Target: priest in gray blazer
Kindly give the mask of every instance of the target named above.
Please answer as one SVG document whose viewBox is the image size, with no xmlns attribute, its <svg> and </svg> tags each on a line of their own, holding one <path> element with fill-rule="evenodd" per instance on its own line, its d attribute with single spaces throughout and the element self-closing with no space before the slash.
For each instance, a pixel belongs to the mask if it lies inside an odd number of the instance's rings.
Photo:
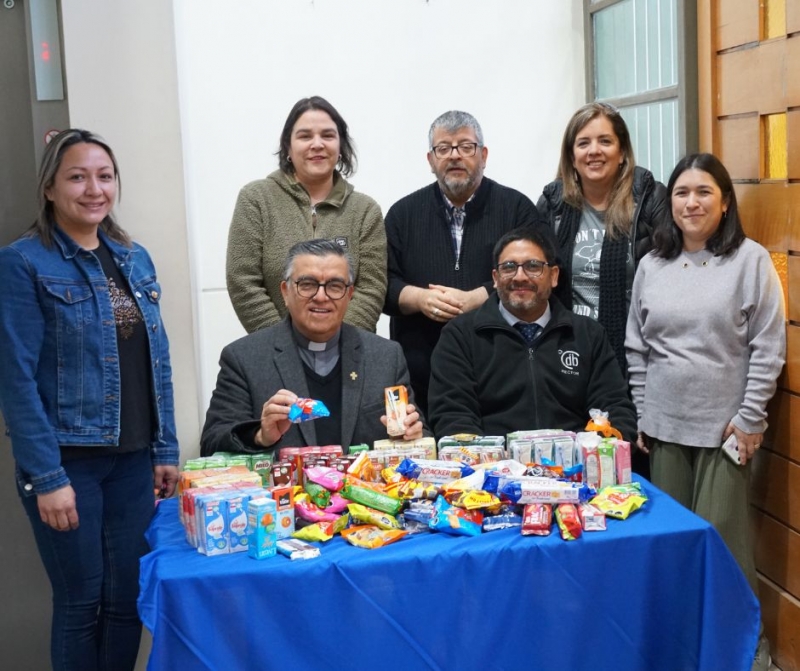
<svg viewBox="0 0 800 671">
<path fill-rule="evenodd" d="M 343 319 L 353 293 L 354 275 L 349 255 L 334 241 L 314 240 L 296 244 L 289 252 L 281 288 L 289 313 L 284 321 L 239 339 L 222 349 L 220 369 L 201 437 L 201 455 L 222 451 L 253 453 L 288 446 L 339 444 L 346 450 L 348 446 L 386 438 L 384 391 L 387 386 L 405 385 L 409 391 L 409 411 L 406 418 L 404 439 L 415 439 L 430 433 L 414 407 L 407 366 L 402 350 L 397 343 L 344 323 Z M 294 424 L 288 420 L 289 407 L 299 398 L 319 398 L 330 406 L 331 417 Z"/>
</svg>

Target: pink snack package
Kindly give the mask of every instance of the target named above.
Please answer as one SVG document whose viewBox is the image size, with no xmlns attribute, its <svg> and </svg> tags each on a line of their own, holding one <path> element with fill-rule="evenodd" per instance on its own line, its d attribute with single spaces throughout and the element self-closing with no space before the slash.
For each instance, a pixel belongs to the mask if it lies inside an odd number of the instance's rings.
<svg viewBox="0 0 800 671">
<path fill-rule="evenodd" d="M 337 492 L 343 487 L 345 479 L 345 474 L 335 468 L 320 466 L 315 466 L 305 469 L 305 474 L 306 480 L 317 484 L 332 492 Z"/>
</svg>

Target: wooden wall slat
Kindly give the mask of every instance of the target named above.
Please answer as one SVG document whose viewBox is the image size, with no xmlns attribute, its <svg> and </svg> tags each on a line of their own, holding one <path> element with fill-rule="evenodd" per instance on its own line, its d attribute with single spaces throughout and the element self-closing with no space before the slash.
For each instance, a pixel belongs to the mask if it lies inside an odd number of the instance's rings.
<svg viewBox="0 0 800 671">
<path fill-rule="evenodd" d="M 786 90 L 785 102 L 787 108 L 800 106 L 800 32 L 785 40 L 786 50 L 786 75 L 784 79 Z M 790 2 L 796 5 L 800 5 L 796 0 L 787 0 L 787 6 Z"/>
<path fill-rule="evenodd" d="M 789 526 L 796 531 L 800 531 L 800 465 L 791 462 L 781 456 L 766 450 L 760 450 L 753 461 L 751 499 L 753 505 Z"/>
<path fill-rule="evenodd" d="M 782 83 L 783 74 L 786 69 L 785 61 L 787 40 L 774 40 L 760 44 L 757 48 L 750 48 L 718 55 L 717 64 L 719 72 L 718 106 L 716 111 L 719 117 L 758 111 L 762 114 L 769 113 L 785 112 L 788 106 L 786 92 Z"/>
<path fill-rule="evenodd" d="M 795 0 L 787 0 L 786 7 L 786 16 L 787 32 L 788 34 L 800 32 L 800 4 Z"/>
<path fill-rule="evenodd" d="M 797 438 L 800 434 L 800 396 L 779 388 L 768 407 L 768 414 L 769 426 L 765 442 L 768 449 L 788 459 L 800 464 L 800 442 Z"/>
<path fill-rule="evenodd" d="M 718 156 L 728 170 L 733 180 L 744 179 L 759 179 L 759 156 L 751 151 L 751 146 L 759 146 L 760 130 L 759 117 L 756 113 L 751 116 L 721 119 L 718 124 L 719 140 L 719 147 Z"/>
<path fill-rule="evenodd" d="M 791 184 L 770 182 L 758 184 L 739 184 L 735 186 L 740 213 L 746 233 L 772 252 L 786 252 L 790 250 L 800 251 L 800 184 Z"/>
<path fill-rule="evenodd" d="M 788 175 L 788 179 L 800 180 L 800 109 L 790 110 L 787 114 L 787 139 Z"/>
<path fill-rule="evenodd" d="M 789 324 L 787 328 L 787 350 L 786 363 L 782 380 L 784 388 L 796 394 L 800 394 L 800 326 Z"/>
<path fill-rule="evenodd" d="M 800 256 L 790 255 L 788 258 L 788 290 L 787 303 L 788 307 L 787 314 L 789 320 L 800 323 Z"/>
<path fill-rule="evenodd" d="M 800 574 L 795 568 L 800 565 L 800 534 L 790 529 L 785 525 L 759 511 L 754 511 L 753 521 L 756 564 L 758 571 L 765 575 L 795 598 L 800 598 Z"/>
<path fill-rule="evenodd" d="M 717 7 L 717 50 L 722 50 L 759 40 L 758 28 L 759 24 L 759 9 L 758 2 L 741 2 L 741 0 L 719 0 Z"/>
<path fill-rule="evenodd" d="M 759 598 L 761 603 L 762 615 L 766 635 L 770 641 L 773 661 L 782 671 L 800 671 L 800 602 L 762 576 L 759 580 Z"/>
</svg>

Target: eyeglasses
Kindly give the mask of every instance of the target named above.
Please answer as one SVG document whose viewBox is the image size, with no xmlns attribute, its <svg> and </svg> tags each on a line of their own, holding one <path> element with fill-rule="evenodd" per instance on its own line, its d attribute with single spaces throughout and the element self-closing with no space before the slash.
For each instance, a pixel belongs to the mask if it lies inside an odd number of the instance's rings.
<svg viewBox="0 0 800 671">
<path fill-rule="evenodd" d="M 475 142 L 463 142 L 455 145 L 442 144 L 437 145 L 431 148 L 436 157 L 440 159 L 449 158 L 452 154 L 454 149 L 460 157 L 467 158 L 475 155 L 479 145 Z"/>
<path fill-rule="evenodd" d="M 518 268 L 522 268 L 526 276 L 532 279 L 540 277 L 543 273 L 545 266 L 553 267 L 553 264 L 539 260 L 531 259 L 522 263 L 518 263 L 511 261 L 504 262 L 497 265 L 496 268 L 499 276 L 504 279 L 510 279 L 516 276 Z"/>
<path fill-rule="evenodd" d="M 353 285 L 340 280 L 331 280 L 322 283 L 312 279 L 306 278 L 294 281 L 298 295 L 304 298 L 314 298 L 322 286 L 327 297 L 333 300 L 338 300 L 344 297 L 348 288 Z"/>
</svg>

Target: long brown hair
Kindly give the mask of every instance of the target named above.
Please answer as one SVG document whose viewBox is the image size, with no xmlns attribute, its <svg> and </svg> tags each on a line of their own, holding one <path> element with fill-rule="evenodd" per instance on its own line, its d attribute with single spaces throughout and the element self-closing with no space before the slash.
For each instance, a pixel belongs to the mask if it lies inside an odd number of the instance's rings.
<svg viewBox="0 0 800 671">
<path fill-rule="evenodd" d="M 629 235 L 634 213 L 633 188 L 635 161 L 629 133 L 624 120 L 617 109 L 605 103 L 594 102 L 585 105 L 575 112 L 568 124 L 563 137 L 557 178 L 562 180 L 564 202 L 582 211 L 585 203 L 579 176 L 573 166 L 574 156 L 573 146 L 579 133 L 589 122 L 600 116 L 608 119 L 619 141 L 623 160 L 610 193 L 604 220 L 606 225 L 606 229 L 611 239 L 616 239 Z"/>
<path fill-rule="evenodd" d="M 81 129 L 67 129 L 55 136 L 46 147 L 42 159 L 38 176 L 37 197 L 38 201 L 37 216 L 34 222 L 24 235 L 32 237 L 38 235 L 45 247 L 52 245 L 54 228 L 56 223 L 53 218 L 53 203 L 47 197 L 46 193 L 52 186 L 66 151 L 75 144 L 85 143 L 98 145 L 107 153 L 112 162 L 119 195 L 121 191 L 121 183 L 117 161 L 109 145 L 99 136 L 89 131 Z M 128 247 L 132 244 L 130 237 L 117 223 L 111 211 L 100 225 L 101 230 L 112 240 Z"/>
</svg>

